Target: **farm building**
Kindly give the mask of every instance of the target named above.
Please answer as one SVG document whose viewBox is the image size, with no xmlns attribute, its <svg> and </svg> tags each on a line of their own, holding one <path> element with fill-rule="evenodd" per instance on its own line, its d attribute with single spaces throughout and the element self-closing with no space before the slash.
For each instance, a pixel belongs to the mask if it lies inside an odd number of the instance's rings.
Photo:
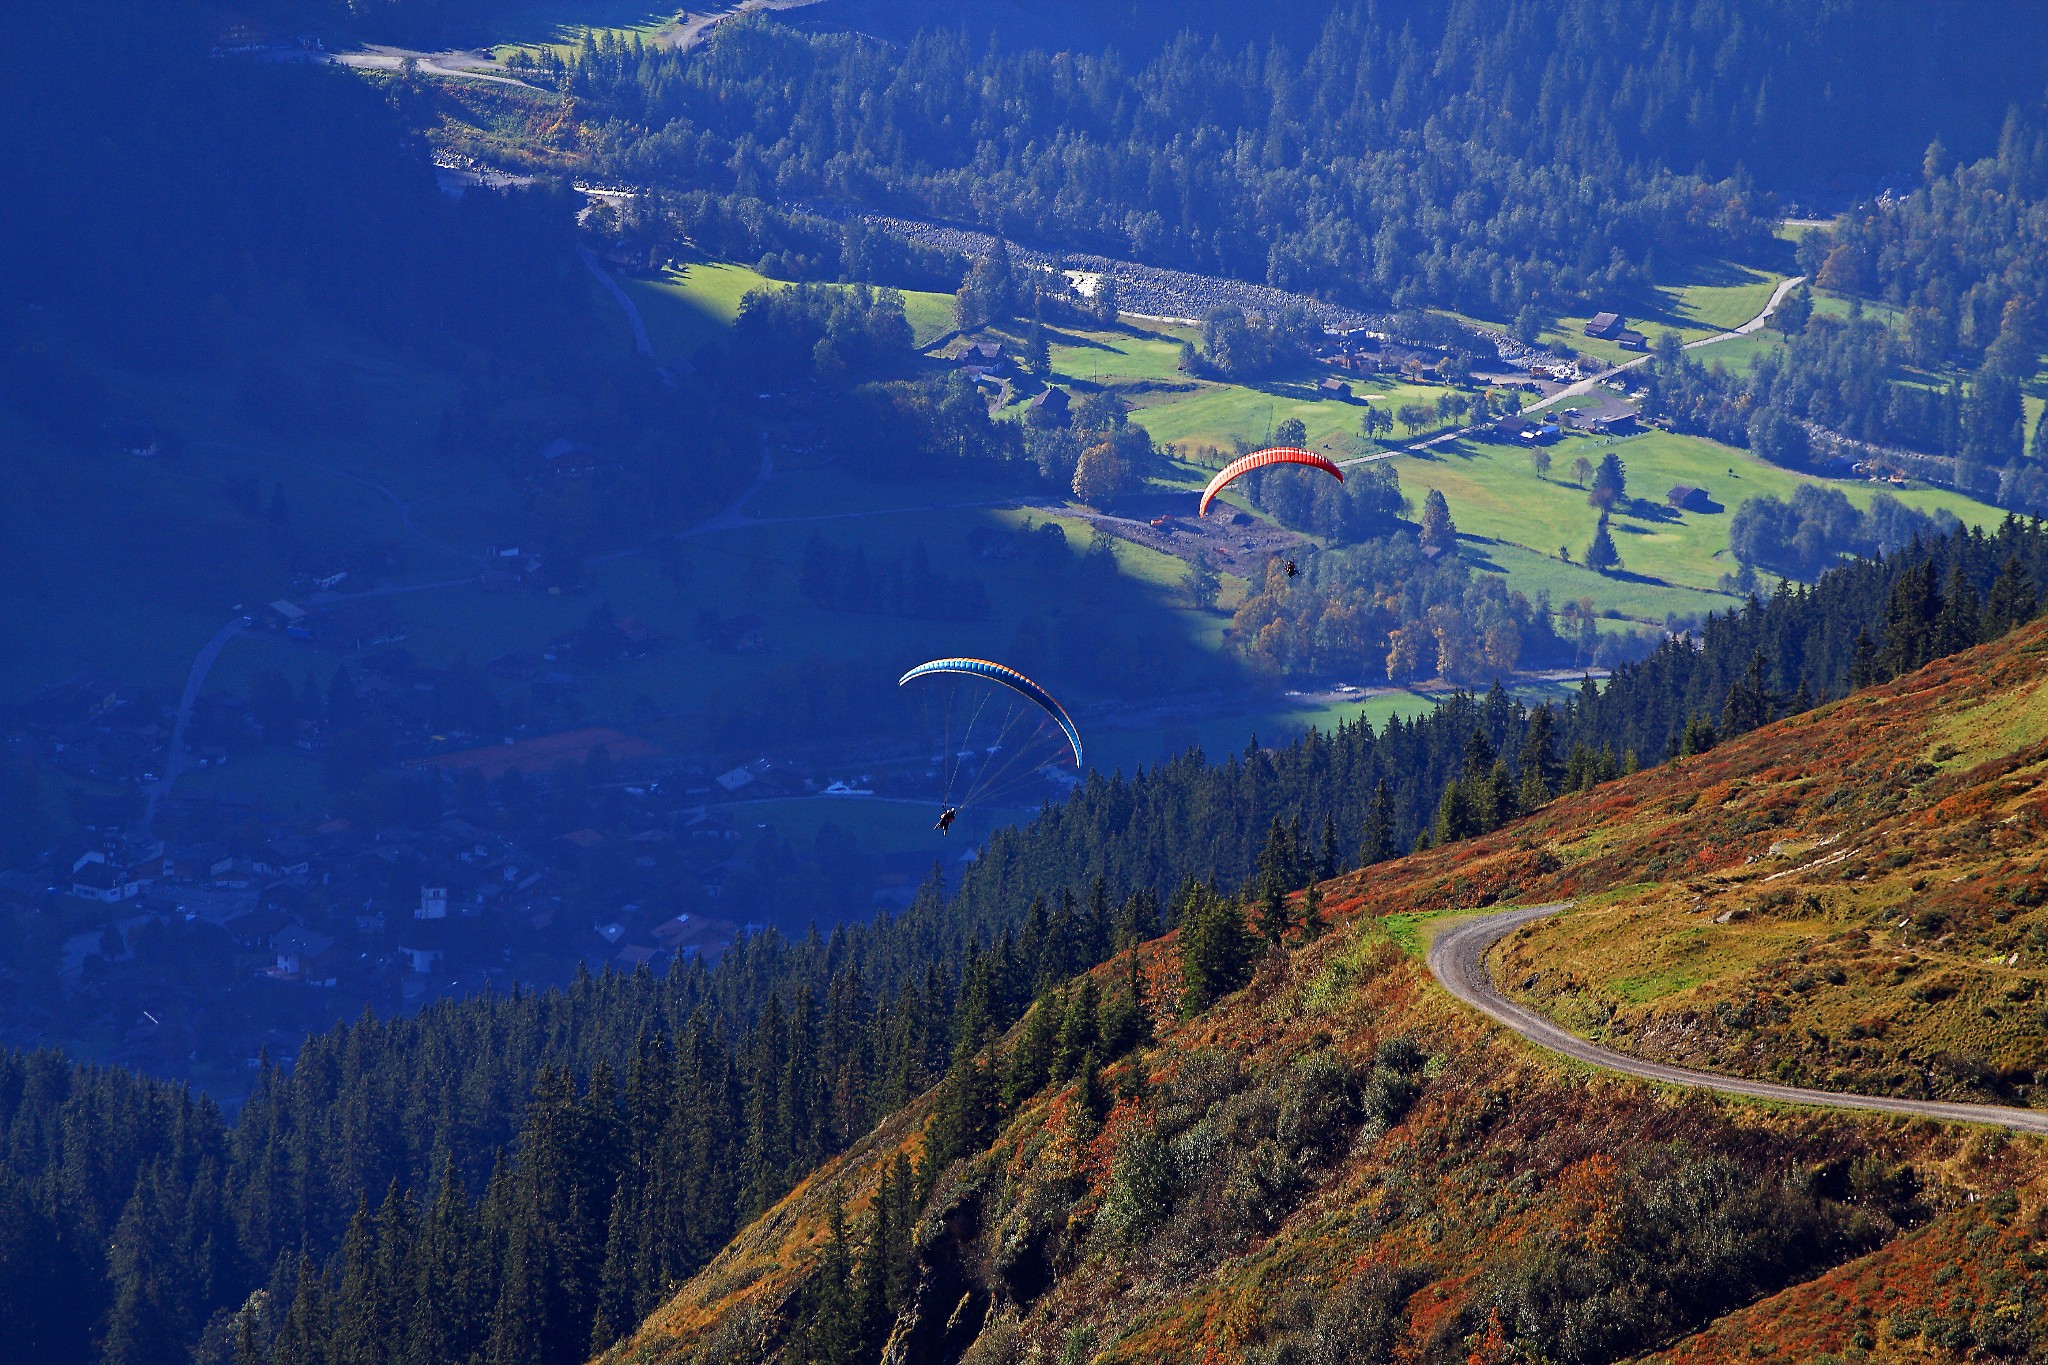
<svg viewBox="0 0 2048 1365">
<path fill-rule="evenodd" d="M 1067 391 L 1055 386 L 1050 386 L 1028 400 L 1025 405 L 1028 410 L 1051 422 L 1063 422 L 1066 418 L 1072 401 Z"/>
<path fill-rule="evenodd" d="M 1667 494 L 1667 502 L 1673 509 L 1698 512 L 1711 512 L 1716 506 L 1705 489 L 1681 484 L 1672 487 Z"/>
<path fill-rule="evenodd" d="M 1626 319 L 1616 312 L 1604 311 L 1595 314 L 1582 330 L 1585 336 L 1598 339 L 1616 339 L 1626 328 Z"/>
<path fill-rule="evenodd" d="M 1005 366 L 1005 355 L 1000 342 L 983 341 L 970 344 L 953 358 L 955 366 L 964 372 L 979 376 L 1000 373 Z"/>
</svg>

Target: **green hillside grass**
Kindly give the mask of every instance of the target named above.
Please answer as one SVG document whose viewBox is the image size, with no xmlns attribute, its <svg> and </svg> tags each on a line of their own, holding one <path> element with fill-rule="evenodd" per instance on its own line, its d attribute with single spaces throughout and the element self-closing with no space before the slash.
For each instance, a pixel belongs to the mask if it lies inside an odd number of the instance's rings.
<svg viewBox="0 0 2048 1365">
<path fill-rule="evenodd" d="M 621 39 L 636 37 L 648 42 L 672 28 L 684 6 L 649 0 L 525 0 L 492 14 L 485 27 L 487 42 L 500 60 L 516 49 L 538 51 L 548 47 L 565 54 L 579 45 L 585 34 Z"/>
<path fill-rule="evenodd" d="M 1548 479 L 1537 479 L 1527 449 L 1467 440 L 1434 447 L 1428 456 L 1403 455 L 1395 462 L 1406 493 L 1417 502 L 1429 488 L 1443 492 L 1461 533 L 1531 550 L 1556 565 L 1553 569 L 1503 555 L 1499 567 L 1527 590 L 1547 586 L 1555 597 L 1591 596 L 1598 606 L 1616 606 L 1648 619 L 1728 605 L 1710 600 L 1722 575 L 1738 567 L 1727 553 L 1729 521 L 1742 500 L 1765 495 L 1788 499 L 1807 478 L 1703 438 L 1654 432 L 1623 439 L 1568 436 L 1548 449 L 1553 462 Z M 1627 466 L 1629 493 L 1662 509 L 1666 490 L 1681 483 L 1705 488 L 1725 510 L 1717 513 L 1678 513 L 1664 520 L 1619 513 L 1612 519 L 1625 574 L 1608 580 L 1558 558 L 1559 544 L 1571 547 L 1573 561 L 1581 559 L 1598 517 L 1572 476 L 1572 465 L 1581 455 L 1596 464 L 1611 449 Z M 1973 525 L 1995 524 L 2003 512 L 1950 491 L 1930 489 L 1886 490 L 1862 481 L 1832 480 L 1857 506 L 1866 506 L 1879 491 L 1892 491 L 1903 503 L 1923 512 L 1947 510 Z M 1538 529 L 1558 538 L 1558 544 L 1530 545 Z"/>
<path fill-rule="evenodd" d="M 743 265 L 705 261 L 685 264 L 654 277 L 624 277 L 618 282 L 636 302 L 659 358 L 690 357 L 703 346 L 718 341 L 736 319 L 745 295 L 756 290 L 786 288 L 787 282 L 770 279 Z M 951 295 L 918 291 L 904 291 L 905 312 L 917 345 L 926 345 L 953 327 Z"/>
<path fill-rule="evenodd" d="M 1278 424 L 1291 418 L 1304 422 L 1311 446 L 1322 447 L 1358 436 L 1360 418 L 1369 405 L 1393 410 L 1413 402 L 1432 402 L 1444 392 L 1441 388 L 1413 385 L 1383 377 L 1371 379 L 1346 378 L 1353 386 L 1354 398 L 1348 401 L 1319 395 L 1313 385 L 1325 372 L 1309 371 L 1284 381 L 1256 385 L 1206 384 L 1193 393 L 1144 395 L 1132 417 L 1159 442 L 1227 451 L 1238 438 L 1256 445 L 1265 442 Z M 1344 449 L 1363 448 L 1355 439 Z"/>
<path fill-rule="evenodd" d="M 1767 304 L 1778 283 L 1793 274 L 1788 243 L 1784 260 L 1765 265 L 1716 260 L 1694 260 L 1677 267 L 1673 279 L 1644 293 L 1601 299 L 1595 306 L 1552 319 L 1536 338 L 1541 345 L 1565 347 L 1609 364 L 1624 363 L 1642 354 L 1624 350 L 1614 342 L 1584 336 L 1584 326 L 1597 311 L 1620 311 L 1630 327 L 1646 334 L 1653 344 L 1662 332 L 1673 332 L 1689 343 L 1727 332 L 1753 319 Z M 1444 309 L 1446 316 L 1496 330 L 1503 324 L 1497 319 L 1478 319 Z M 1739 341 L 1717 343 L 1714 354 L 1723 346 L 1742 347 Z M 1729 354 L 1731 365 L 1740 350 Z"/>
</svg>

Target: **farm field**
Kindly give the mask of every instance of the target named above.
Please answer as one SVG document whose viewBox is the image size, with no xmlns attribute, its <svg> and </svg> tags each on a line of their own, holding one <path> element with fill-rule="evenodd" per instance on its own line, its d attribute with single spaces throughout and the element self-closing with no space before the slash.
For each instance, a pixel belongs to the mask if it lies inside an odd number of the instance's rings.
<svg viewBox="0 0 2048 1365">
<path fill-rule="evenodd" d="M 1765 495 L 1788 499 L 1801 482 L 1822 482 L 1840 489 L 1861 508 L 1880 491 L 1892 491 L 1902 503 L 1924 512 L 1946 510 L 1975 525 L 1994 524 L 2004 513 L 1960 495 L 1936 489 L 1887 490 L 1863 481 L 1812 480 L 1703 438 L 1653 432 L 1627 438 L 1566 437 L 1548 449 L 1553 463 L 1548 478 L 1538 480 L 1527 449 L 1467 440 L 1434 447 L 1428 456 L 1404 455 L 1395 461 L 1404 491 L 1417 502 L 1429 488 L 1443 492 L 1461 533 L 1536 551 L 1555 570 L 1504 556 L 1500 565 L 1525 592 L 1544 586 L 1558 599 L 1591 596 L 1597 606 L 1617 606 L 1640 619 L 1661 620 L 1668 611 L 1688 614 L 1727 605 L 1729 599 L 1715 592 L 1721 575 L 1737 569 L 1727 552 L 1729 523 L 1742 500 Z M 1557 557 L 1558 545 L 1529 545 L 1533 528 L 1565 528 L 1573 560 L 1579 560 L 1598 520 L 1571 471 L 1580 456 L 1596 464 L 1610 449 L 1625 461 L 1630 495 L 1659 509 L 1655 518 L 1618 512 L 1612 522 L 1624 572 L 1599 584 L 1600 576 Z M 1664 493 L 1678 483 L 1704 488 L 1722 512 L 1671 512 L 1664 508 Z"/>
<path fill-rule="evenodd" d="M 1231 451 L 1236 438 L 1261 445 L 1279 423 L 1292 418 L 1304 422 L 1311 445 L 1330 446 L 1350 437 L 1347 454 L 1371 448 L 1358 438 L 1360 416 L 1371 406 L 1393 410 L 1413 402 L 1431 403 L 1445 391 L 1438 387 L 1414 385 L 1382 377 L 1371 379 L 1346 377 L 1356 395 L 1350 400 L 1319 395 L 1312 382 L 1325 372 L 1315 371 L 1290 381 L 1252 386 L 1209 384 L 1190 394 L 1143 395 L 1131 419 L 1146 428 L 1160 444 L 1177 444 L 1188 450 Z"/>
<path fill-rule="evenodd" d="M 683 6 L 640 0 L 528 0 L 496 12 L 487 23 L 487 40 L 494 56 L 502 60 L 515 50 L 537 51 L 546 47 L 565 52 L 579 44 L 585 34 L 651 41 L 674 27 Z"/>
<path fill-rule="evenodd" d="M 1674 281 L 1656 286 L 1646 294 L 1602 301 L 1600 306 L 1553 319 L 1538 335 L 1539 344 L 1563 346 L 1614 365 L 1642 354 L 1624 350 L 1614 342 L 1585 336 L 1582 330 L 1595 312 L 1609 309 L 1622 313 L 1629 327 L 1645 333 L 1653 346 L 1661 332 L 1674 332 L 1687 343 L 1728 331 L 1750 320 L 1767 305 L 1776 285 L 1793 273 L 1788 248 L 1785 262 L 1769 267 L 1725 261 L 1699 261 L 1686 266 Z M 1448 310 L 1438 310 L 1458 320 L 1499 331 L 1500 321 L 1474 318 Z M 1730 341 L 1716 346 L 1736 346 L 1742 343 Z"/>
<path fill-rule="evenodd" d="M 717 341 L 736 319 L 745 295 L 757 289 L 788 287 L 786 282 L 770 279 L 743 265 L 709 261 L 684 264 L 657 277 L 621 276 L 618 281 L 639 308 L 658 358 L 689 357 L 706 344 Z M 916 291 L 904 291 L 905 311 L 918 345 L 926 344 L 953 327 L 951 295 Z"/>
<path fill-rule="evenodd" d="M 680 576 L 672 576 L 650 556 L 631 556 L 592 566 L 588 592 L 576 595 L 492 594 L 470 586 L 396 597 L 390 602 L 408 634 L 403 646 L 427 664 L 487 660 L 515 651 L 537 656 L 553 639 L 576 631 L 600 602 L 671 637 L 665 649 L 594 672 L 585 677 L 578 702 L 584 716 L 644 721 L 681 715 L 738 695 L 764 675 L 824 657 L 893 678 L 906 665 L 940 653 L 1012 656 L 1021 631 L 1044 639 L 1051 667 L 1072 675 L 1074 666 L 1059 664 L 1081 590 L 1091 619 L 1130 623 L 1124 634 L 1158 641 L 1179 666 L 1174 685 L 1227 685 L 1228 668 L 1206 653 L 1220 630 L 1220 619 L 1188 610 L 1168 596 L 1178 562 L 1135 546 L 1120 545 L 1117 577 L 1083 587 L 1079 562 L 1088 545 L 1088 526 L 1077 519 L 1068 524 L 1070 569 L 1050 578 L 1024 560 L 985 562 L 969 558 L 964 537 L 974 526 L 1021 522 L 1026 514 L 947 509 L 871 517 L 772 523 L 687 541 L 678 554 Z M 814 534 L 839 545 L 859 544 L 871 560 L 897 556 L 921 540 L 937 572 L 982 579 L 992 608 L 986 621 L 942 622 L 818 608 L 803 597 L 798 580 L 805 544 Z M 236 691 L 261 667 L 278 667 L 296 681 L 310 668 L 324 679 L 343 658 L 268 633 L 237 637 L 224 653 L 209 685 Z M 766 619 L 767 652 L 735 654 L 709 650 L 695 639 L 694 624 L 707 605 Z M 1102 694 L 1072 682 L 1061 693 L 1078 705 Z"/>
<path fill-rule="evenodd" d="M 1782 333 L 1766 328 L 1745 336 L 1733 337 L 1690 352 L 1692 358 L 1707 366 L 1721 365 L 1732 371 L 1748 371 L 1762 356 L 1780 353 L 1786 348 L 1786 341 Z"/>
<path fill-rule="evenodd" d="M 1394 467 L 1413 505 L 1432 489 L 1443 492 L 1477 562 L 1503 573 L 1528 596 L 1547 590 L 1555 601 L 1591 599 L 1597 608 L 1646 623 L 1726 608 L 1734 600 L 1718 589 L 1720 578 L 1738 568 L 1727 554 L 1729 520 L 1743 499 L 1766 494 L 1786 499 L 1806 477 L 1756 459 L 1745 451 L 1696 437 L 1649 433 L 1614 441 L 1627 466 L 1631 493 L 1661 508 L 1668 488 L 1681 483 L 1705 487 L 1723 511 L 1650 518 L 1621 515 L 1614 520 L 1625 572 L 1605 577 L 1557 555 L 1561 543 L 1579 560 L 1598 520 L 1570 471 L 1581 454 L 1597 464 L 1606 438 L 1569 436 L 1552 449 L 1550 478 L 1537 480 L 1525 449 L 1467 440 L 1395 457 Z M 1185 390 L 1153 389 L 1180 343 L 1168 333 L 1130 335 L 1126 333 L 1085 334 L 1083 346 L 1054 347 L 1055 380 L 1125 387 L 1136 421 L 1163 444 L 1177 444 L 1191 464 L 1180 482 L 1193 485 L 1238 438 L 1257 444 L 1281 421 L 1296 417 L 1307 428 L 1309 445 L 1339 460 L 1380 448 L 1355 434 L 1364 399 L 1391 407 L 1432 402 L 1442 389 L 1381 380 L 1355 382 L 1352 402 L 1320 395 L 1306 382 L 1249 386 L 1180 380 Z M 1774 277 L 1757 276 L 1733 285 L 1693 285 L 1692 307 L 1718 319 L 1755 305 L 1754 290 L 1767 299 Z M 1922 511 L 1947 510 L 1973 524 L 1993 524 L 2003 513 L 1950 491 L 1921 488 L 1894 491 L 1903 503 Z M 1698 354 L 1709 361 L 1757 354 L 1783 343 L 1769 333 L 1722 343 Z M 1830 481 L 1862 507 L 1881 489 L 1862 481 Z"/>
</svg>

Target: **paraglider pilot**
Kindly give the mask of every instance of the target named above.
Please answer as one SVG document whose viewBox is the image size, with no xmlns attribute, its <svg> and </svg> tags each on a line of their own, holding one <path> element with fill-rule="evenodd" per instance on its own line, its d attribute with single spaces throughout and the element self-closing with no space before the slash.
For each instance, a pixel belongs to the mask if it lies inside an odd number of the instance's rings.
<svg viewBox="0 0 2048 1365">
<path fill-rule="evenodd" d="M 958 811 L 956 807 L 947 806 L 941 813 L 934 827 L 938 832 L 947 833 L 957 817 Z"/>
<path fill-rule="evenodd" d="M 1291 579 L 1297 576 L 1299 571 L 1295 561 L 1290 558 L 1285 562 L 1285 572 L 1287 577 Z"/>
</svg>

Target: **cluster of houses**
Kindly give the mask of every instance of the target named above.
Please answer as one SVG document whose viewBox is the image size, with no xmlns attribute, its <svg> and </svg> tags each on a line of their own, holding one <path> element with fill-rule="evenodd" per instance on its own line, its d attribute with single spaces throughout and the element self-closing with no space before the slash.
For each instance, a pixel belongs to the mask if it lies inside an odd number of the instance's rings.
<svg viewBox="0 0 2048 1365">
<path fill-rule="evenodd" d="M 339 651 L 354 651 L 400 642 L 406 637 L 403 625 L 388 599 L 363 597 L 344 600 L 336 604 L 307 608 L 284 598 L 272 602 L 250 623 L 294 639 Z"/>
<path fill-rule="evenodd" d="M 1445 349 L 1394 342 L 1383 334 L 1360 329 L 1329 333 L 1317 356 L 1323 365 L 1357 376 L 1396 375 L 1416 383 L 1445 381 L 1457 357 Z M 1349 388 L 1340 377 L 1331 376 L 1319 381 L 1319 387 L 1328 394 L 1349 398 Z"/>
<path fill-rule="evenodd" d="M 102 673 L 85 671 L 47 689 L 19 709 L 0 741 L 12 758 L 48 768 L 76 781 L 97 784 L 131 784 L 153 781 L 162 769 L 170 740 L 169 720 L 154 697 L 138 689 L 123 688 Z M 227 761 L 226 748 L 201 743 L 190 756 L 190 767 L 211 767 Z"/>
<path fill-rule="evenodd" d="M 515 810 L 488 796 L 481 805 L 456 805 L 424 828 L 325 815 L 282 819 L 239 805 L 168 825 L 213 829 L 214 838 L 143 838 L 105 826 L 51 851 L 34 866 L 0 871 L 0 917 L 28 916 L 63 940 L 58 974 L 65 1010 L 110 1011 L 121 1028 L 137 1030 L 119 1060 L 176 1075 L 189 1054 L 289 1049 L 276 1033 L 283 1020 L 301 1033 L 369 1006 L 397 1009 L 439 994 L 561 978 L 577 964 L 662 970 L 671 959 L 720 955 L 739 933 L 742 915 L 723 912 L 721 895 L 741 856 L 741 826 L 709 798 L 745 787 L 749 797 L 805 790 L 800 772 L 763 761 L 712 778 L 642 738 L 597 729 L 437 756 L 416 765 L 453 795 L 467 771 L 490 781 L 529 763 L 530 808 Z M 585 794 L 598 824 L 557 833 L 548 823 L 551 786 L 599 747 L 609 754 L 607 789 Z M 30 1047 L 48 1035 L 49 1011 L 0 1013 L 0 1042 Z M 217 803 L 186 798 L 185 817 Z"/>
</svg>

